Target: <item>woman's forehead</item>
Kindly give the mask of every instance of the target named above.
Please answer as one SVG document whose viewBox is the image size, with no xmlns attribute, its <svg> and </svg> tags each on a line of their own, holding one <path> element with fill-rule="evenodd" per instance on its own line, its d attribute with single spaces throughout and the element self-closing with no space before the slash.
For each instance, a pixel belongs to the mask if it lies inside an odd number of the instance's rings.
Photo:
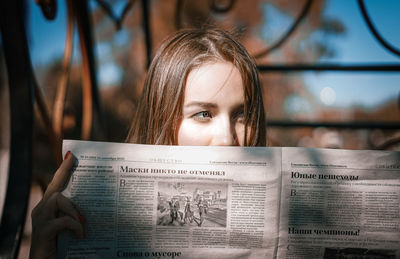
<svg viewBox="0 0 400 259">
<path fill-rule="evenodd" d="M 243 99 L 243 81 L 239 71 L 231 62 L 217 61 L 219 62 L 206 63 L 192 70 L 189 74 L 186 82 L 185 97 L 185 103 L 192 101 L 209 101 L 219 97 L 234 99 Z"/>
</svg>

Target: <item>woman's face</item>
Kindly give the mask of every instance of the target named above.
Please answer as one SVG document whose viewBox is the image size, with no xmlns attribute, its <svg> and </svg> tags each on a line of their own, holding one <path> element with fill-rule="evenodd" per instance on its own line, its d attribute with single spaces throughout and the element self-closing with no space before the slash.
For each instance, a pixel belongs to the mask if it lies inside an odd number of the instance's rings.
<svg viewBox="0 0 400 259">
<path fill-rule="evenodd" d="M 226 146 L 233 146 L 238 145 L 243 146 L 244 140 L 244 100 L 242 79 L 239 70 L 231 63 L 222 61 L 214 63 L 207 63 L 191 71 L 188 76 L 186 84 L 183 109 L 183 118 L 178 130 L 178 145 L 203 145 Z"/>
</svg>

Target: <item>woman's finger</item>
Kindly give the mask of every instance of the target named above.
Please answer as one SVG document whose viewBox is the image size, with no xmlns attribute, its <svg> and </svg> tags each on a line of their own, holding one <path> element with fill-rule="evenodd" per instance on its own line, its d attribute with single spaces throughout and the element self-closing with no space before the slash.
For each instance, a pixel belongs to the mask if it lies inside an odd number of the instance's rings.
<svg viewBox="0 0 400 259">
<path fill-rule="evenodd" d="M 60 193 L 55 191 L 47 200 L 43 201 L 39 209 L 39 205 L 33 210 L 32 215 L 32 220 L 37 224 L 41 224 L 48 221 L 53 219 L 59 217 L 60 213 L 67 215 L 78 221 L 82 223 L 84 222 L 84 218 L 79 212 L 71 201 Z"/>
<path fill-rule="evenodd" d="M 51 220 L 46 228 L 46 234 L 50 237 L 55 238 L 60 231 L 65 230 L 69 230 L 75 233 L 75 235 L 79 238 L 83 238 L 85 237 L 84 228 L 82 224 L 80 222 L 69 216 L 66 215 L 61 217 Z"/>
<path fill-rule="evenodd" d="M 65 159 L 60 166 L 53 177 L 52 181 L 49 184 L 43 197 L 44 200 L 48 199 L 54 192 L 61 192 L 63 189 L 70 175 L 70 170 L 72 169 L 74 162 L 74 157 L 72 153 L 68 151 L 68 152 Z"/>
<path fill-rule="evenodd" d="M 82 223 L 83 223 L 84 220 L 82 216 L 71 201 L 60 193 L 58 193 L 56 197 L 56 201 L 59 211 L 69 216 Z"/>
</svg>

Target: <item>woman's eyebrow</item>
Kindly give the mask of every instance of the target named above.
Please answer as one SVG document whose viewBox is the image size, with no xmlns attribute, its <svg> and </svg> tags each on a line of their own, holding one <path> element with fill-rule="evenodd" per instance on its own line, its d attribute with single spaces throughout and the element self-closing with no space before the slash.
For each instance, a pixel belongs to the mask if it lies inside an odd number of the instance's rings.
<svg viewBox="0 0 400 259">
<path fill-rule="evenodd" d="M 186 108 L 193 107 L 193 106 L 205 108 L 217 108 L 217 105 L 215 103 L 203 102 L 199 102 L 193 101 L 195 102 L 191 102 L 183 106 Z"/>
</svg>

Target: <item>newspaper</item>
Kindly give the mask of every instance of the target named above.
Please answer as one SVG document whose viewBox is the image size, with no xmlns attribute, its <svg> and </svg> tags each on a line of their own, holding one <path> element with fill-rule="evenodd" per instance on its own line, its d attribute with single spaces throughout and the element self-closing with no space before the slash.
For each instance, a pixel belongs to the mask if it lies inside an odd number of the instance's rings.
<svg viewBox="0 0 400 259">
<path fill-rule="evenodd" d="M 64 140 L 62 152 L 72 151 L 76 158 L 70 179 L 62 194 L 71 199 L 85 218 L 86 239 L 76 239 L 73 234 L 67 232 L 59 234 L 58 245 L 58 258 L 297 258 L 400 258 L 400 152 L 332 150 L 322 149 L 266 147 L 211 147 L 161 146 Z"/>
<path fill-rule="evenodd" d="M 366 151 L 292 148 L 282 148 L 282 187 L 280 207 L 280 236 L 278 258 L 400 258 L 400 152 L 378 151 Z"/>
</svg>

